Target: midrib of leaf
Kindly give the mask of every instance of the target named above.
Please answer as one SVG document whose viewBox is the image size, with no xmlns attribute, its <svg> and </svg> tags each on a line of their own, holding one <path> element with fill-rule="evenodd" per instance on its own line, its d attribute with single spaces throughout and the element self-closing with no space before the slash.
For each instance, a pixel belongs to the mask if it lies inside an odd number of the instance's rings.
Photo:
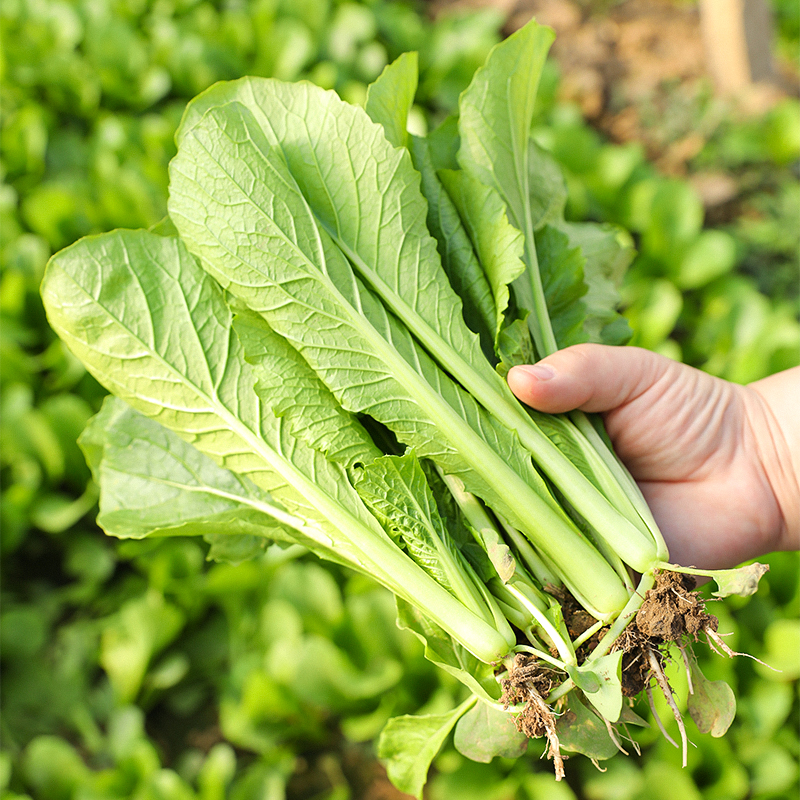
<svg viewBox="0 0 800 800">
<path fill-rule="evenodd" d="M 307 521 L 287 512 L 276 505 L 269 504 L 243 495 L 239 495 L 216 488 L 207 484 L 200 486 L 193 486 L 150 475 L 148 479 L 149 481 L 185 492 L 210 495 L 251 507 L 274 518 L 278 521 L 307 535 L 312 532 L 317 535 L 313 538 L 325 547 L 330 547 L 331 543 L 329 537 L 320 538 L 321 530 L 314 526 L 310 526 Z"/>
</svg>

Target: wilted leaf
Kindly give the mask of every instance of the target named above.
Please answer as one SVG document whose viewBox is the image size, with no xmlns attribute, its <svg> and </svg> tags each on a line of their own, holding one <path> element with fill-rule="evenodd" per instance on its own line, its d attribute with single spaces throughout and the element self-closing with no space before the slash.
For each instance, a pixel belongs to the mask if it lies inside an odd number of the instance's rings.
<svg viewBox="0 0 800 800">
<path fill-rule="evenodd" d="M 715 571 L 708 574 L 716 582 L 718 589 L 713 595 L 720 598 L 733 595 L 746 596 L 754 594 L 757 590 L 759 581 L 764 574 L 769 571 L 769 565 L 754 563 L 736 569 Z"/>
<path fill-rule="evenodd" d="M 705 677 L 697 664 L 693 663 L 691 667 L 693 691 L 688 698 L 688 709 L 691 716 L 701 733 L 709 733 L 714 737 L 720 737 L 725 734 L 733 720 L 736 712 L 736 699 L 733 691 L 725 681 L 709 681 Z"/>
</svg>

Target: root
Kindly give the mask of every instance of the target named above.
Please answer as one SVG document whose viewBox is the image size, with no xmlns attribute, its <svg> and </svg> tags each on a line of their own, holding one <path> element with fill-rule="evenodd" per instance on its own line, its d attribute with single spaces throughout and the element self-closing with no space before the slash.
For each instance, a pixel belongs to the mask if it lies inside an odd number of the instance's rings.
<svg viewBox="0 0 800 800">
<path fill-rule="evenodd" d="M 651 711 L 661 733 L 668 742 L 675 747 L 678 748 L 679 746 L 668 733 L 661 720 L 655 707 L 651 685 L 646 685 L 646 691 Z"/>
<path fill-rule="evenodd" d="M 610 738 L 619 751 L 624 755 L 630 755 L 622 746 L 616 734 L 616 732 L 612 724 L 602 716 L 601 718 L 605 725 Z"/>
<path fill-rule="evenodd" d="M 717 619 L 706 612 L 702 598 L 693 588 L 693 579 L 689 576 L 667 572 L 656 574 L 654 586 L 646 592 L 645 598 L 631 623 L 619 636 L 613 647 L 624 651 L 622 663 L 622 682 L 623 694 L 628 697 L 635 697 L 643 691 L 652 671 L 649 662 L 648 650 L 660 650 L 664 645 L 674 643 L 681 647 L 690 639 L 696 640 L 699 633 L 707 629 L 716 630 Z"/>
<path fill-rule="evenodd" d="M 691 667 L 685 646 L 679 646 L 679 647 L 684 665 L 687 679 L 689 695 L 694 694 L 693 683 L 691 672 Z"/>
<path fill-rule="evenodd" d="M 515 718 L 515 724 L 518 730 L 531 738 L 546 737 L 548 744 L 547 756 L 553 760 L 556 781 L 565 778 L 564 759 L 560 750 L 560 744 L 556 728 L 556 716 L 542 697 L 550 692 L 554 683 L 555 672 L 536 658 L 522 654 L 518 654 L 508 672 L 508 677 L 501 680 L 503 691 L 502 701 L 506 709 L 524 702 L 524 706 Z"/>
<path fill-rule="evenodd" d="M 750 658 L 763 666 L 776 672 L 781 672 L 781 671 L 764 662 L 756 657 L 748 653 L 733 651 L 724 641 L 721 634 L 711 628 L 705 628 L 705 632 L 708 638 L 710 648 L 720 655 L 724 654 L 729 657 L 740 656 Z"/>
<path fill-rule="evenodd" d="M 556 781 L 560 781 L 565 777 L 564 764 L 560 749 L 560 743 L 557 734 L 554 715 L 541 696 L 535 689 L 531 688 L 529 692 L 529 702 L 536 715 L 544 728 L 544 732 L 548 742 L 548 757 L 553 760 Z"/>
<path fill-rule="evenodd" d="M 627 725 L 623 721 L 622 726 L 625 731 L 625 738 L 635 752 L 637 756 L 641 756 L 642 752 L 641 748 L 638 742 L 633 738 Z"/>
<path fill-rule="evenodd" d="M 678 725 L 682 744 L 682 765 L 685 769 L 688 763 L 688 739 L 682 717 L 673 697 L 671 688 L 656 655 L 651 648 L 648 652 L 649 663 L 653 674 L 669 706 Z"/>
</svg>

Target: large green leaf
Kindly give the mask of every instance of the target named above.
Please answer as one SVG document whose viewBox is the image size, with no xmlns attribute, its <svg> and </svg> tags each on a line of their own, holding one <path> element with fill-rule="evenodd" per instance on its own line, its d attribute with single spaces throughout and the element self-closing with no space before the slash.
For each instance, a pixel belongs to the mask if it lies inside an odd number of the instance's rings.
<svg viewBox="0 0 800 800">
<path fill-rule="evenodd" d="M 546 56 L 554 36 L 552 30 L 531 21 L 494 48 L 490 53 L 484 66 L 478 70 L 459 101 L 459 127 L 461 142 L 458 159 L 462 168 L 484 184 L 495 189 L 506 203 L 510 221 L 525 235 L 525 259 L 528 270 L 515 284 L 520 304 L 532 312 L 529 323 L 540 358 L 557 349 L 552 332 L 538 269 L 534 236 L 534 211 L 539 219 L 547 212 L 537 200 L 532 207 L 530 163 L 531 156 L 530 133 L 539 81 Z"/>
<path fill-rule="evenodd" d="M 272 538 L 293 543 L 302 535 L 298 532 L 284 529 L 273 515 L 285 515 L 285 509 L 276 505 L 270 496 L 249 480 L 221 467 L 171 431 L 112 396 L 106 399 L 100 412 L 92 418 L 79 441 L 101 491 L 98 524 L 109 534 L 123 538 L 142 538 L 146 536 L 197 535 L 255 536 L 264 541 Z"/>
<path fill-rule="evenodd" d="M 240 102 L 211 108 L 182 138 L 179 153 L 171 166 L 170 214 L 182 236 L 204 266 L 229 290 L 266 318 L 272 328 L 291 342 L 349 412 L 369 414 L 392 429 L 400 441 L 414 446 L 419 456 L 434 459 L 445 471 L 460 475 L 468 488 L 521 527 L 556 562 L 566 566 L 580 559 L 608 577 L 608 582 L 593 581 L 579 591 L 595 608 L 616 609 L 622 599 L 607 565 L 565 519 L 512 432 L 499 425 L 433 363 L 404 326 L 399 324 L 353 274 L 349 263 L 310 208 L 284 156 L 284 150 L 269 142 L 259 121 Z M 459 318 L 452 330 L 461 331 L 460 305 L 444 300 L 432 309 L 421 299 L 419 305 L 442 316 L 447 327 L 453 314 Z M 420 296 L 436 297 L 443 282 L 440 270 L 418 287 Z M 359 217 L 359 207 L 342 206 L 340 219 Z M 321 113 L 327 119 L 330 109 L 312 107 L 307 114 Z M 435 246 L 428 236 L 418 238 L 420 247 Z M 477 347 L 477 337 L 466 331 L 467 343 Z M 478 359 L 499 380 L 478 350 Z M 352 219 L 342 228 L 358 229 Z M 360 125 L 375 126 L 362 115 Z M 328 93 L 313 95 L 328 102 Z M 386 158 L 400 154 L 392 148 Z M 347 110 L 343 122 L 352 122 Z M 396 248 L 391 260 L 396 267 Z"/>
<path fill-rule="evenodd" d="M 49 263 L 41 291 L 51 325 L 96 378 L 138 410 L 169 427 L 225 467 L 247 477 L 296 517 L 292 522 L 324 552 L 329 551 L 375 577 L 399 595 L 420 604 L 449 631 L 488 661 L 503 655 L 508 647 L 496 631 L 474 616 L 397 549 L 351 487 L 346 471 L 288 434 L 285 424 L 260 402 L 254 390 L 254 379 L 232 327 L 232 314 L 219 287 L 204 273 L 179 240 L 142 232 L 120 231 L 84 240 L 58 254 Z"/>
<path fill-rule="evenodd" d="M 50 261 L 41 291 L 51 325 L 101 383 L 136 409 L 174 431 L 225 468 L 246 477 L 296 517 L 335 536 L 336 529 L 318 507 L 332 504 L 346 508 L 353 518 L 384 536 L 344 477 L 344 473 L 315 452 L 300 447 L 253 392 L 254 379 L 231 327 L 232 316 L 217 285 L 201 270 L 179 240 L 142 232 L 121 231 L 85 239 L 60 253 Z"/>
<path fill-rule="evenodd" d="M 268 79 L 249 78 L 217 85 L 190 103 L 176 139 L 183 144 L 210 109 L 228 103 L 241 103 L 251 113 L 264 143 L 280 152 L 313 217 L 352 262 L 358 274 L 406 324 L 438 360 L 446 347 L 448 360 L 463 362 L 501 393 L 511 394 L 482 354 L 477 336 L 463 323 L 460 300 L 444 277 L 435 244 L 426 226 L 428 206 L 420 190 L 420 179 L 407 150 L 393 147 L 386 139 L 382 127 L 372 122 L 363 109 L 344 102 L 333 92 L 325 92 L 310 84 L 290 84 Z"/>
<path fill-rule="evenodd" d="M 434 424 L 443 398 L 450 401 L 442 413 L 469 418 L 470 425 L 493 444 L 521 474 L 536 483 L 532 470 L 526 473 L 528 457 L 500 427 L 439 370 L 408 333 L 356 279 L 346 259 L 316 221 L 280 152 L 265 141 L 253 116 L 239 103 L 209 110 L 201 122 L 184 137 L 178 157 L 173 161 L 170 205 L 175 222 L 188 245 L 226 288 L 267 319 L 269 325 L 295 347 L 349 412 L 370 414 L 395 432 L 400 441 L 413 446 L 421 457 L 431 457 L 452 473 L 469 471 L 455 447 L 447 441 L 448 423 Z M 240 189 L 249 174 L 258 176 L 246 190 Z"/>
<path fill-rule="evenodd" d="M 484 66 L 476 72 L 467 90 L 462 94 L 459 104 L 459 127 L 461 142 L 458 158 L 462 167 L 486 185 L 494 187 L 505 200 L 513 223 L 525 234 L 532 228 L 529 158 L 529 139 L 539 81 L 547 53 L 554 38 L 553 31 L 532 21 L 513 34 L 491 51 Z"/>
</svg>

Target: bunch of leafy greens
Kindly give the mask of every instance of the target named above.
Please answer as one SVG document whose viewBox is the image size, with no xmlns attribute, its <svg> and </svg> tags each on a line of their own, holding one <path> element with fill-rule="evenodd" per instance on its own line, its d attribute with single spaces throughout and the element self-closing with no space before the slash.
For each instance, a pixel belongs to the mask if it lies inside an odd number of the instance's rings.
<svg viewBox="0 0 800 800">
<path fill-rule="evenodd" d="M 457 749 L 476 760 L 519 755 L 528 740 L 513 722 L 522 709 L 501 698 L 500 677 L 513 671 L 517 653 L 530 654 L 554 675 L 543 696 L 530 687 L 543 712 L 541 728 L 559 769 L 558 746 L 606 759 L 616 740 L 611 725 L 633 720 L 623 704 L 620 650 L 613 647 L 667 561 L 667 550 L 643 498 L 608 446 L 598 423 L 581 414 L 555 418 L 520 407 L 501 376 L 510 368 L 578 342 L 624 343 L 629 330 L 616 311 L 616 287 L 631 255 L 626 238 L 613 227 L 564 222 L 564 184 L 557 166 L 529 138 L 537 85 L 552 33 L 532 22 L 495 48 L 460 99 L 459 114 L 422 139 L 406 133 L 406 119 L 416 91 L 417 56 L 405 53 L 370 87 L 364 110 L 312 85 L 251 78 L 216 85 L 189 104 L 177 135 L 178 153 L 170 167 L 169 218 L 151 231 L 118 231 L 82 240 L 57 254 L 49 263 L 41 291 L 51 326 L 112 395 L 80 440 L 101 491 L 99 524 L 119 537 L 204 535 L 213 555 L 238 560 L 258 555 L 269 541 L 302 546 L 322 557 L 367 573 L 396 594 L 399 622 L 426 642 L 426 656 L 462 681 L 473 694 L 449 715 L 393 719 L 380 744 L 396 785 L 419 796 L 430 761 L 454 725 Z M 728 693 L 697 692 L 718 736 L 727 725 Z M 566 626 L 561 603 L 567 597 L 594 618 L 577 637 Z M 574 689 L 559 731 L 550 709 Z M 736 590 L 727 574 L 719 578 L 721 594 Z M 601 631 L 588 652 L 580 647 Z"/>
</svg>

